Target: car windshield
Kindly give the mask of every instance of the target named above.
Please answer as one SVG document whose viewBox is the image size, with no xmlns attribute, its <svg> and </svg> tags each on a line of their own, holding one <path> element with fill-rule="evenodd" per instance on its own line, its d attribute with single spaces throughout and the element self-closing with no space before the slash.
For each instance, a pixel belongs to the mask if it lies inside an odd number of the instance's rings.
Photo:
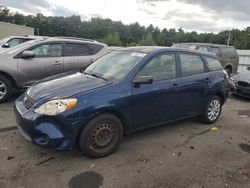
<svg viewBox="0 0 250 188">
<path fill-rule="evenodd" d="M 87 74 L 97 77 L 99 77 L 105 80 L 109 80 L 116 81 L 123 79 L 134 67 L 139 61 L 141 61 L 146 54 L 144 53 L 133 52 L 123 51 L 114 51 L 109 54 L 99 59 L 89 66 L 86 69 L 84 73 Z"/>
</svg>

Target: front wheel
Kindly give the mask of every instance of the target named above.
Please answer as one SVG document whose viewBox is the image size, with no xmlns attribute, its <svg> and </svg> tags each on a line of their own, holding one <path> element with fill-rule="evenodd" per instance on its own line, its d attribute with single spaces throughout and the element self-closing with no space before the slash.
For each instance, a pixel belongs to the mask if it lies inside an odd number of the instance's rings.
<svg viewBox="0 0 250 188">
<path fill-rule="evenodd" d="M 12 92 L 13 90 L 12 85 L 10 81 L 10 80 L 5 77 L 1 75 L 0 76 L 0 103 L 2 103 L 8 101 L 8 99 L 12 96 Z"/>
<path fill-rule="evenodd" d="M 86 156 L 96 158 L 104 157 L 111 154 L 112 153 L 116 150 L 119 145 L 121 138 L 123 134 L 123 128 L 120 119 L 115 116 L 111 114 L 101 114 L 95 118 L 90 121 L 83 129 L 80 136 L 79 141 L 80 148 Z"/>
<path fill-rule="evenodd" d="M 216 96 L 215 96 L 211 98 L 208 103 L 205 110 L 204 111 L 200 116 L 202 121 L 205 123 L 210 124 L 215 123 L 219 117 L 221 112 L 222 107 L 222 103 L 220 97 Z"/>
</svg>

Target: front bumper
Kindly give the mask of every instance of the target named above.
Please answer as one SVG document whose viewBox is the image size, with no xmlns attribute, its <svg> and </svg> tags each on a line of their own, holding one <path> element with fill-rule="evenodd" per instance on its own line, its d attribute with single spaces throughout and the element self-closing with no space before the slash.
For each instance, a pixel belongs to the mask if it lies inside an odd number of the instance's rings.
<svg viewBox="0 0 250 188">
<path fill-rule="evenodd" d="M 231 92 L 233 93 L 233 94 L 247 98 L 250 98 L 250 87 L 243 87 L 236 84 L 235 85 L 235 90 Z"/>
<path fill-rule="evenodd" d="M 25 139 L 37 145 L 55 149 L 58 150 L 65 150 L 72 149 L 76 142 L 82 124 L 79 118 L 69 118 L 62 116 L 45 116 L 34 113 L 34 109 L 26 109 L 23 103 L 23 98 L 22 96 L 16 100 L 14 109 L 19 130 Z"/>
</svg>

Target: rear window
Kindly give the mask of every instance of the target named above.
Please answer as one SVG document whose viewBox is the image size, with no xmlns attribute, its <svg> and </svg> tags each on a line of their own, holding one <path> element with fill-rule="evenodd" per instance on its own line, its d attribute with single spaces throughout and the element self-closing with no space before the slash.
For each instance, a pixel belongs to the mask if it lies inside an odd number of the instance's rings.
<svg viewBox="0 0 250 188">
<path fill-rule="evenodd" d="M 222 70 L 223 68 L 221 64 L 218 59 L 206 57 L 205 58 L 207 62 L 208 67 L 210 71 Z"/>
<path fill-rule="evenodd" d="M 204 64 L 200 56 L 196 55 L 188 54 L 180 54 L 181 66 L 182 72 L 182 76 L 188 76 L 203 73 L 205 71 L 204 66 Z"/>
<path fill-rule="evenodd" d="M 232 47 L 222 47 L 221 49 L 223 57 L 232 58 L 236 58 L 237 56 L 236 50 Z"/>
<path fill-rule="evenodd" d="M 69 43 L 65 45 L 64 48 L 64 56 L 81 56 L 90 55 L 90 51 L 87 45 L 85 44 L 79 44 Z"/>
</svg>

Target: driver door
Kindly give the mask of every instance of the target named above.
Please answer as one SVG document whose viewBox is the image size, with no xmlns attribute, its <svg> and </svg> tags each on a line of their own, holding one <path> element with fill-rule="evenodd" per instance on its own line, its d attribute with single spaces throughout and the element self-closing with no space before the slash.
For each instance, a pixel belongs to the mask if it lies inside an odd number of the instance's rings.
<svg viewBox="0 0 250 188">
<path fill-rule="evenodd" d="M 34 52 L 34 57 L 25 59 L 26 58 L 19 58 L 18 61 L 18 77 L 20 82 L 22 86 L 29 86 L 35 82 L 36 82 L 46 77 L 61 73 L 63 72 L 63 65 L 62 48 L 62 44 L 60 43 L 46 43 L 35 46 L 28 50 Z"/>
<path fill-rule="evenodd" d="M 149 84 L 141 84 L 138 86 L 132 85 L 132 102 L 133 106 L 134 128 L 139 129 L 152 126 L 168 121 L 172 120 L 177 118 L 179 113 L 180 107 L 179 103 L 180 101 L 179 85 L 180 85 L 179 79 L 177 77 L 176 53 L 164 53 L 156 56 L 150 60 L 138 74 L 137 76 L 153 76 L 153 83 Z"/>
</svg>

